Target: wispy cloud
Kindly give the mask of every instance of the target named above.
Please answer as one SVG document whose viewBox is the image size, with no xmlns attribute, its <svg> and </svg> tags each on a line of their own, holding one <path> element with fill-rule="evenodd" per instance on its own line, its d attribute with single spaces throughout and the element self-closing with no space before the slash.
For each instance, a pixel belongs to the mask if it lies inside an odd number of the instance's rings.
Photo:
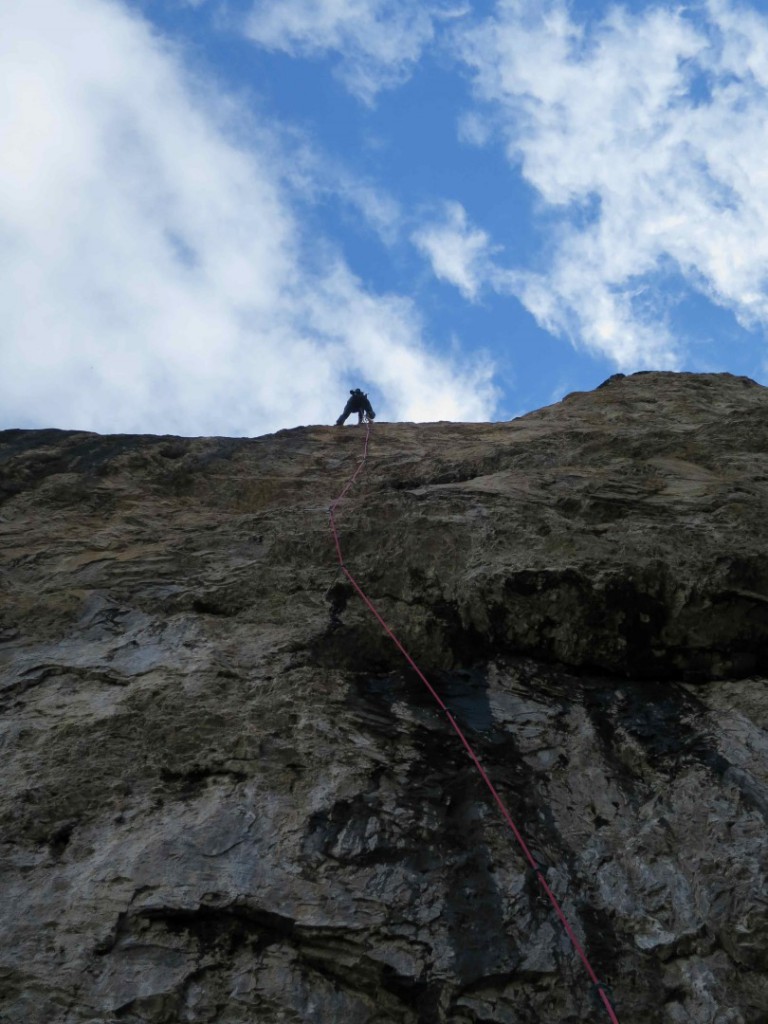
<svg viewBox="0 0 768 1024">
<path fill-rule="evenodd" d="M 496 250 L 485 231 L 469 224 L 465 209 L 459 202 L 445 202 L 440 218 L 430 220 L 420 226 L 412 235 L 412 240 L 416 246 L 430 261 L 433 271 L 438 278 L 456 286 L 467 300 L 475 300 L 483 283 L 492 273 L 492 255 Z"/>
<path fill-rule="evenodd" d="M 429 351 L 416 310 L 407 298 L 368 293 L 331 246 L 305 233 L 285 181 L 289 162 L 277 137 L 185 67 L 185 62 L 122 5 L 102 0 L 20 0 L 4 10 L 0 50 L 3 73 L 0 131 L 5 146 L 0 171 L 0 298 L 4 334 L 0 349 L 0 407 L 4 426 L 43 424 L 94 429 L 253 434 L 296 422 L 330 422 L 350 382 L 372 388 L 384 418 L 483 418 L 493 407 L 488 368 L 477 362 L 462 367 Z M 363 189 L 350 198 L 385 225 L 392 214 Z"/>
<path fill-rule="evenodd" d="M 496 286 L 513 290 L 543 325 L 611 357 L 622 367 L 674 365 L 679 355 L 659 299 L 658 279 L 674 273 L 712 301 L 731 310 L 745 327 L 768 324 L 768 177 L 764 157 L 768 136 L 768 19 L 728 0 L 710 0 L 698 9 L 654 7 L 636 15 L 612 6 L 602 21 L 586 29 L 573 20 L 564 3 L 503 0 L 493 16 L 456 35 L 458 51 L 473 74 L 475 94 L 481 105 L 484 135 L 463 131 L 478 144 L 486 140 L 490 115 L 514 168 L 533 186 L 556 225 L 550 238 L 552 256 L 540 273 L 518 272 L 497 276 Z"/>
<path fill-rule="evenodd" d="M 424 48 L 433 41 L 437 22 L 462 16 L 469 9 L 467 4 L 414 3 L 409 0 L 257 0 L 246 19 L 245 32 L 251 40 L 266 48 L 281 51 L 294 56 L 315 56 L 333 53 L 338 57 L 337 74 L 350 90 L 366 103 L 371 103 L 379 91 L 401 84 L 409 77 Z"/>
<path fill-rule="evenodd" d="M 294 131 L 281 131 L 281 142 L 287 158 L 283 160 L 283 180 L 289 185 L 293 194 L 305 204 L 318 205 L 330 202 L 338 203 L 342 209 L 354 214 L 358 228 L 363 225 L 386 245 L 394 245 L 401 233 L 406 219 L 402 206 L 380 182 L 352 171 L 343 160 L 332 158 L 311 145 Z"/>
</svg>

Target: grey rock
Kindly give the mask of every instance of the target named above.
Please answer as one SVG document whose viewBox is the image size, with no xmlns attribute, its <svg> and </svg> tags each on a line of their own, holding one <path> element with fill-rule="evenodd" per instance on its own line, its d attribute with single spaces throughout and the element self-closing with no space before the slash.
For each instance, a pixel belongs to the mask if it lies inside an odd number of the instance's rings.
<svg viewBox="0 0 768 1024">
<path fill-rule="evenodd" d="M 555 915 L 449 722 L 338 570 L 327 509 L 359 462 L 361 430 L 313 426 L 255 439 L 113 436 L 53 430 L 0 432 L 0 741 L 4 783 L 0 800 L 0 1022 L 38 1024 L 345 1022 L 349 1024 L 571 1024 L 608 1018 Z M 729 374 L 648 373 L 621 377 L 506 424 L 374 424 L 368 463 L 337 514 L 346 562 L 433 684 L 476 750 L 611 996 L 622 1024 L 763 1024 L 768 1017 L 768 613 L 768 389 Z"/>
</svg>

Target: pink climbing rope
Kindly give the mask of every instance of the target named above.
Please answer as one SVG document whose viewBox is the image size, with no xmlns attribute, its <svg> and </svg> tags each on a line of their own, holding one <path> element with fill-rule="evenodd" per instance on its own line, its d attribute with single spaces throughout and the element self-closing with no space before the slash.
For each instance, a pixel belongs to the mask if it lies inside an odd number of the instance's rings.
<svg viewBox="0 0 768 1024">
<path fill-rule="evenodd" d="M 340 568 L 356 592 L 404 657 L 446 716 L 481 776 L 560 921 L 576 953 L 582 962 L 591 981 L 602 1001 L 612 1024 L 620 1024 L 605 988 L 605 984 L 600 981 L 558 901 L 547 882 L 541 868 L 529 848 L 502 799 L 488 776 L 477 755 L 441 697 L 428 680 L 345 564 L 338 530 L 335 519 L 335 512 L 339 504 L 348 493 L 367 462 L 371 429 L 371 423 L 367 421 L 362 456 L 356 469 L 342 490 L 329 507 L 329 522 Z"/>
</svg>

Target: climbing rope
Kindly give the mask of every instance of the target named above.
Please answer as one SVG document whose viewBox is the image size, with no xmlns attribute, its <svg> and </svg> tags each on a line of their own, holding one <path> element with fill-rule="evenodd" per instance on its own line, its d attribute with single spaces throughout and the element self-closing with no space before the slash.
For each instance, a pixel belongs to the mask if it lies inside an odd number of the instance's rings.
<svg viewBox="0 0 768 1024">
<path fill-rule="evenodd" d="M 333 501 L 328 509 L 330 529 L 333 537 L 339 566 L 353 588 L 401 653 L 437 703 L 468 753 L 514 836 L 524 856 L 552 906 L 605 1008 L 612 1024 L 619 1024 L 618 1020 L 606 990 L 609 986 L 600 981 L 558 901 L 547 882 L 541 866 L 535 858 L 472 747 L 447 706 L 364 591 L 345 563 L 335 516 L 336 509 L 352 487 L 367 462 L 371 429 L 371 423 L 367 420 L 362 458 L 341 492 Z"/>
</svg>

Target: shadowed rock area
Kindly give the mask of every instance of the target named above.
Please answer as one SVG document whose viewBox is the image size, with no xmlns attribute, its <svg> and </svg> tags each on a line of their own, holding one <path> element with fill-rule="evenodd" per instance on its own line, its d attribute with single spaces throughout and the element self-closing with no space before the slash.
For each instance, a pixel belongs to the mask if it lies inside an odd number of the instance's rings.
<svg viewBox="0 0 768 1024">
<path fill-rule="evenodd" d="M 52 430 L 0 432 L 0 740 L 4 775 L 0 798 L 0 1020 L 5 1024 L 540 1024 L 608 1021 L 589 979 L 455 734 L 338 570 L 327 509 L 363 453 L 360 429 L 314 426 L 254 439 L 111 436 Z M 743 377 L 653 372 L 612 378 L 599 388 L 504 424 L 374 424 L 368 464 L 338 514 L 346 562 L 449 705 L 524 834 L 612 998 L 621 1024 L 765 1024 L 768 1013 L 768 390 Z"/>
</svg>

